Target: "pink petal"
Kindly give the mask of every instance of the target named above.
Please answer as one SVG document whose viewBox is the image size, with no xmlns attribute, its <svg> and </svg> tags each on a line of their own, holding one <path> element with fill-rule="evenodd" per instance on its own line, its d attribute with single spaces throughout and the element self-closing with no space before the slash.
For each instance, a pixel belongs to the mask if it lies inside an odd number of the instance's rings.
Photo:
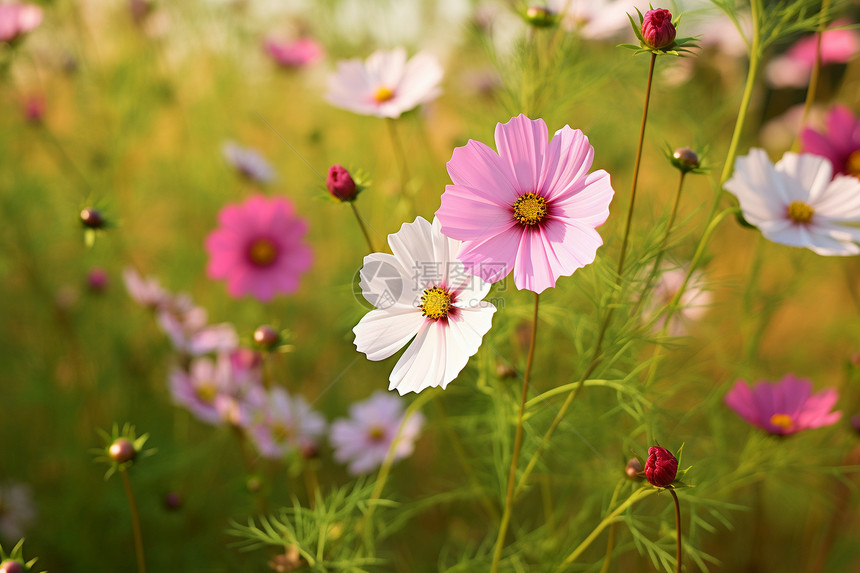
<svg viewBox="0 0 860 573">
<path fill-rule="evenodd" d="M 546 156 L 546 161 L 543 171 L 543 180 L 541 184 L 541 195 L 550 201 L 563 194 L 584 177 L 591 167 L 593 159 L 594 151 L 587 137 L 579 130 L 574 130 L 565 125 L 550 141 Z"/>
<path fill-rule="evenodd" d="M 516 187 L 516 180 L 512 178 L 503 159 L 485 144 L 470 139 L 466 146 L 456 148 L 453 153 L 452 158 L 446 165 L 450 177 L 454 185 L 467 187 L 484 201 L 510 208 L 520 195 Z"/>
<path fill-rule="evenodd" d="M 495 130 L 495 139 L 498 152 L 509 168 L 512 177 L 516 182 L 516 191 L 520 194 L 540 191 L 540 186 L 548 143 L 548 133 L 546 125 L 542 119 L 532 120 L 521 114 L 505 124 L 498 124 Z"/>
</svg>

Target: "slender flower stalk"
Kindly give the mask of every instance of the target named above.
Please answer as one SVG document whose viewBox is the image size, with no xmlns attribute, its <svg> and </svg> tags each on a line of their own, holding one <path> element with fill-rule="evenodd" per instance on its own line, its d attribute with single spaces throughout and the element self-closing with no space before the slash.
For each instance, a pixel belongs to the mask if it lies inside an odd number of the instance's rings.
<svg viewBox="0 0 860 573">
<path fill-rule="evenodd" d="M 356 207 L 355 202 L 348 202 L 354 214 L 361 231 L 364 237 L 370 253 L 376 252 L 373 246 L 373 244 L 365 224 Z"/>
<path fill-rule="evenodd" d="M 816 39 L 816 53 L 812 68 L 801 120 L 801 125 L 805 125 L 809 114 L 816 97 L 822 63 L 822 41 L 827 25 L 828 13 L 830 4 L 830 0 L 823 0 L 820 13 L 819 27 Z M 793 151 L 798 151 L 800 147 L 800 138 L 797 137 L 792 148 Z"/>
<path fill-rule="evenodd" d="M 386 122 L 388 126 L 393 148 L 399 164 L 399 169 L 401 181 L 401 193 L 405 192 L 406 186 L 410 179 L 408 167 L 408 163 L 403 145 L 397 131 L 397 127 L 395 119 L 387 117 Z"/>
<path fill-rule="evenodd" d="M 616 521 L 621 514 L 635 503 L 648 496 L 655 493 L 660 490 L 650 487 L 643 487 L 633 492 L 631 496 L 603 519 L 577 548 L 572 551 L 564 561 L 556 570 L 556 572 L 563 571 L 569 565 L 575 562 L 601 533 L 607 527 Z"/>
<path fill-rule="evenodd" d="M 681 573 L 682 569 L 682 544 L 681 527 L 680 506 L 678 498 L 674 488 L 669 488 L 669 491 L 673 498 L 675 509 L 675 515 L 677 539 L 676 552 L 676 572 Z"/>
<path fill-rule="evenodd" d="M 618 266 L 618 273 L 619 277 L 622 275 L 633 215 L 635 202 L 635 197 L 637 186 L 642 153 L 650 99 L 653 75 L 657 54 L 652 52 L 651 56 L 642 118 L 634 168 L 629 209 L 627 215 Z"/>
<path fill-rule="evenodd" d="M 131 486 L 130 480 L 126 469 L 119 469 L 131 514 L 134 540 L 137 563 L 138 573 L 145 573 L 146 569 L 143 541 L 141 530 L 139 514 Z"/>
<path fill-rule="evenodd" d="M 526 367 L 523 379 L 521 402 L 519 411 L 507 488 L 505 506 L 500 525 L 495 547 L 491 569 L 491 573 L 497 573 L 505 538 L 511 517 L 515 494 L 516 470 L 522 445 L 523 433 L 523 421 L 529 381 L 535 352 L 539 304 L 539 293 L 535 293 L 535 297 L 532 330 Z"/>
</svg>

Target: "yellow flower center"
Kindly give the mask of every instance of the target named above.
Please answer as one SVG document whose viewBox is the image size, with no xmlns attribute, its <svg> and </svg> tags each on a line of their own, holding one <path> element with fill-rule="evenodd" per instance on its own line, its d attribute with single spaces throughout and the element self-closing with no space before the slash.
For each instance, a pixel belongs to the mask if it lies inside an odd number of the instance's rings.
<svg viewBox="0 0 860 573">
<path fill-rule="evenodd" d="M 437 287 L 433 287 L 425 290 L 421 298 L 421 305 L 422 315 L 433 320 L 439 320 L 448 316 L 451 306 L 451 295 L 446 291 Z"/>
<path fill-rule="evenodd" d="M 380 442 L 384 439 L 385 435 L 385 431 L 382 427 L 378 426 L 374 426 L 369 429 L 367 434 L 368 438 L 371 442 Z"/>
<path fill-rule="evenodd" d="M 790 416 L 786 414 L 777 413 L 771 417 L 770 422 L 772 425 L 788 430 L 792 425 L 792 420 Z"/>
<path fill-rule="evenodd" d="M 813 216 L 814 210 L 811 206 L 806 203 L 799 201 L 794 201 L 787 207 L 787 216 L 796 223 L 801 224 L 805 224 L 809 223 Z"/>
<path fill-rule="evenodd" d="M 860 149 L 853 151 L 846 161 L 846 171 L 850 174 L 856 177 L 860 178 Z"/>
<path fill-rule="evenodd" d="M 293 429 L 282 424 L 275 424 L 271 426 L 271 432 L 274 439 L 279 442 L 286 442 L 293 434 Z"/>
<path fill-rule="evenodd" d="M 387 87 L 382 86 L 377 89 L 374 95 L 374 100 L 378 103 L 383 103 L 389 101 L 394 98 L 395 94 L 393 90 Z"/>
<path fill-rule="evenodd" d="M 276 260 L 278 253 L 277 247 L 269 239 L 256 239 L 251 245 L 248 251 L 248 255 L 251 261 L 256 265 L 262 267 L 266 267 L 272 265 Z"/>
<path fill-rule="evenodd" d="M 519 197 L 515 202 L 513 206 L 513 213 L 515 218 L 521 225 L 528 226 L 533 226 L 538 224 L 545 218 L 547 211 L 546 200 L 542 197 L 530 192 Z"/>
<path fill-rule="evenodd" d="M 215 401 L 217 393 L 217 388 L 215 384 L 211 382 L 205 382 L 195 387 L 195 393 L 197 397 L 201 402 L 209 404 Z"/>
</svg>

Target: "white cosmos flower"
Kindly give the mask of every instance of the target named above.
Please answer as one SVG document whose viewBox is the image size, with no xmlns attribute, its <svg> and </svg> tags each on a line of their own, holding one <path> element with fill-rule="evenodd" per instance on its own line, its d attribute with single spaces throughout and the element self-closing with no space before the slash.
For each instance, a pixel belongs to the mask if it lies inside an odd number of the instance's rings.
<svg viewBox="0 0 860 573">
<path fill-rule="evenodd" d="M 360 284 L 365 298 L 376 307 L 354 327 L 356 349 L 366 354 L 369 360 L 382 360 L 392 355 L 414 338 L 412 343 L 396 364 L 389 378 L 389 390 L 395 389 L 401 394 L 438 386 L 446 387 L 460 372 L 480 347 L 483 335 L 489 331 L 496 307 L 484 299 L 492 285 L 472 275 L 456 257 L 462 242 L 442 235 L 440 223 L 435 218 L 432 225 L 420 216 L 412 223 L 404 223 L 397 233 L 389 235 L 388 240 L 393 254 L 374 253 L 364 258 Z"/>
<path fill-rule="evenodd" d="M 336 106 L 359 114 L 391 118 L 398 118 L 401 114 L 436 98 L 440 93 L 439 84 L 442 78 L 443 71 L 436 58 L 426 53 L 417 54 L 407 61 L 406 51 L 401 47 L 390 51 L 376 51 L 365 62 L 355 59 L 338 62 L 336 73 L 329 77 L 327 101 Z"/>
<path fill-rule="evenodd" d="M 805 247 L 823 256 L 860 254 L 860 247 L 855 243 L 860 240 L 860 228 L 843 225 L 860 223 L 860 181 L 856 177 L 840 175 L 831 180 L 832 167 L 828 159 L 810 154 L 787 153 L 774 166 L 763 149 L 751 149 L 749 155 L 737 158 L 733 177 L 725 184 L 725 188 L 737 197 L 745 219 L 760 230 L 765 237 L 774 242 L 797 247 Z"/>
</svg>

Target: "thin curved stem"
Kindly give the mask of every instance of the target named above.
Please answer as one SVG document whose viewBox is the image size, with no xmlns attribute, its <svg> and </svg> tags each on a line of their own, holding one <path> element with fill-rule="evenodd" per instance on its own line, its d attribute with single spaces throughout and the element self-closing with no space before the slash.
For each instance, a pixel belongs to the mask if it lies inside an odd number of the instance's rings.
<svg viewBox="0 0 860 573">
<path fill-rule="evenodd" d="M 627 215 L 618 266 L 618 276 L 622 274 L 633 216 L 638 178 L 643 148 L 645 128 L 646 128 L 654 69 L 657 55 L 652 52 L 651 56 L 642 118 L 634 168 L 629 209 Z"/>
<path fill-rule="evenodd" d="M 145 558 L 141 528 L 139 514 L 131 486 L 127 471 L 123 469 L 119 471 L 121 476 L 129 506 L 131 515 L 138 573 L 145 573 L 146 569 L 145 564 Z"/>
<path fill-rule="evenodd" d="M 407 160 L 404 148 L 397 132 L 396 120 L 392 118 L 387 118 L 386 122 L 388 126 L 393 147 L 398 160 L 400 170 L 401 184 L 401 193 L 405 193 L 407 184 L 410 179 Z"/>
<path fill-rule="evenodd" d="M 677 539 L 676 552 L 676 572 L 681 573 L 682 569 L 682 546 L 681 525 L 680 506 L 678 498 L 674 488 L 669 487 L 669 491 L 673 497 L 675 508 L 675 515 Z"/>
<path fill-rule="evenodd" d="M 354 201 L 349 201 L 349 204 L 354 214 L 361 231 L 364 237 L 369 250 L 371 253 L 376 252 L 364 222 L 358 211 Z"/>
<path fill-rule="evenodd" d="M 520 406 L 511 461 L 507 487 L 505 505 L 497 537 L 491 568 L 491 573 L 497 573 L 508 527 L 511 519 L 516 481 L 516 470 L 522 445 L 524 412 L 527 399 L 528 385 L 534 358 L 538 320 L 539 300 L 539 294 L 535 292 L 533 322 L 527 361 L 523 382 Z"/>
<path fill-rule="evenodd" d="M 801 126 L 805 125 L 808 116 L 816 98 L 822 64 L 822 39 L 826 29 L 827 23 L 827 16 L 830 4 L 830 0 L 823 0 L 819 17 L 820 17 L 818 31 L 816 38 L 816 56 L 814 60 L 801 119 Z M 796 138 L 793 147 L 793 151 L 798 151 L 800 146 L 799 138 Z"/>
</svg>

